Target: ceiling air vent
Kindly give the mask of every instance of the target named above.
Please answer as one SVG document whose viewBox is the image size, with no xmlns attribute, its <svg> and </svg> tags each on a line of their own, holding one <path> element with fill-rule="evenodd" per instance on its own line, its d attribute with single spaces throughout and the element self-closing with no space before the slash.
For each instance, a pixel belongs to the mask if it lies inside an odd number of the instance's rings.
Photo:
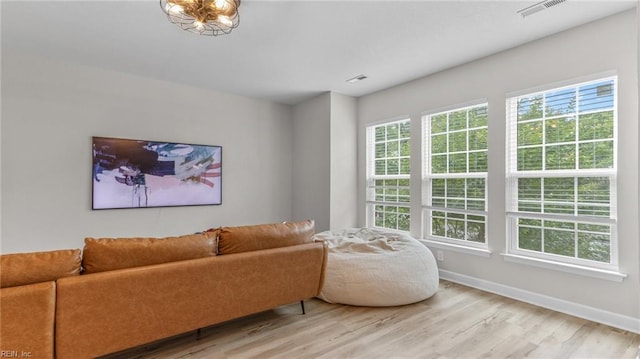
<svg viewBox="0 0 640 359">
<path fill-rule="evenodd" d="M 564 2 L 567 0 L 546 0 L 533 5 L 526 8 L 522 9 L 517 12 L 519 14 L 524 18 L 538 12 L 559 4 Z"/>
<path fill-rule="evenodd" d="M 363 80 L 367 78 L 367 76 L 363 74 L 361 74 L 359 75 L 354 77 L 347 80 L 346 81 L 346 82 L 351 83 L 355 83 Z"/>
</svg>

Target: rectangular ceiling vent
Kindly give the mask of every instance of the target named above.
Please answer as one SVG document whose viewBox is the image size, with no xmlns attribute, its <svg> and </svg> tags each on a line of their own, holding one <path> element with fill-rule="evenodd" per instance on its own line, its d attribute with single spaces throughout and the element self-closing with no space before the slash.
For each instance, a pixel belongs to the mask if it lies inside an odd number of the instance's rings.
<svg viewBox="0 0 640 359">
<path fill-rule="evenodd" d="M 367 76 L 363 74 L 361 74 L 359 75 L 354 77 L 347 80 L 346 81 L 346 82 L 351 83 L 355 83 L 361 81 L 368 78 L 367 77 Z"/>
<path fill-rule="evenodd" d="M 524 18 L 538 12 L 559 4 L 564 2 L 567 0 L 546 0 L 541 2 L 520 10 L 517 13 L 521 15 Z"/>
</svg>

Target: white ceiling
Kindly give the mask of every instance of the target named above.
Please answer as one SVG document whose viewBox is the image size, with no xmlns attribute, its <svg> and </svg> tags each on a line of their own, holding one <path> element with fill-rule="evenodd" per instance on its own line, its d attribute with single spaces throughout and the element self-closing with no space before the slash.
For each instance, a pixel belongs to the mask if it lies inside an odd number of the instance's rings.
<svg viewBox="0 0 640 359">
<path fill-rule="evenodd" d="M 229 35 L 214 37 L 202 36 L 187 32 L 168 22 L 157 0 L 121 1 L 20 1 L 0 0 L 2 54 L 18 52 L 114 70 L 246 96 L 293 104 L 326 91 L 331 91 L 357 97 L 455 66 L 585 23 L 635 7 L 637 0 L 569 0 L 523 19 L 517 12 L 541 0 L 465 1 L 275 1 L 243 0 L 240 7 L 240 26 Z M 344 80 L 363 73 L 369 79 L 350 85 Z"/>
</svg>

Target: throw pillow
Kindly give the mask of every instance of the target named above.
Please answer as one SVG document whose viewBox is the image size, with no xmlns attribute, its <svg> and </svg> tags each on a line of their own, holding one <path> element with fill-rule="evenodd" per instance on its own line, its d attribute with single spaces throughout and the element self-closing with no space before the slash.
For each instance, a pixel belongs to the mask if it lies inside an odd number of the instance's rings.
<svg viewBox="0 0 640 359">
<path fill-rule="evenodd" d="M 315 224 L 313 220 L 305 220 L 305 221 L 255 225 L 232 227 L 221 227 L 219 233 L 218 254 L 228 254 L 267 249 L 309 243 L 313 242 L 313 237 L 315 229 Z"/>
<path fill-rule="evenodd" d="M 159 238 L 86 238 L 83 255 L 83 266 L 86 273 L 92 273 L 134 267 L 207 257 L 216 255 L 216 249 L 217 231 L 175 237 Z"/>
<path fill-rule="evenodd" d="M 59 278 L 76 275 L 80 274 L 81 266 L 81 251 L 78 249 L 71 249 L 67 250 L 60 250 L 40 252 L 24 253 L 6 254 L 0 256 L 0 288 L 23 285 L 49 281 L 53 281 Z"/>
</svg>

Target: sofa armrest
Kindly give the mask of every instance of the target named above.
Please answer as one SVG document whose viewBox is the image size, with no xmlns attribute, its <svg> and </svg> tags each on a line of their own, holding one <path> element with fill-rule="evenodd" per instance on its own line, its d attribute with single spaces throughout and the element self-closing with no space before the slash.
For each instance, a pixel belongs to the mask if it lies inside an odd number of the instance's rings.
<svg viewBox="0 0 640 359">
<path fill-rule="evenodd" d="M 90 358 L 115 352 L 164 338 L 316 296 L 319 292 L 326 254 L 324 246 L 320 242 L 300 245 L 133 268 L 98 273 L 60 279 L 57 283 L 56 338 L 56 354 L 59 359 L 71 358 L 75 359 Z"/>
<path fill-rule="evenodd" d="M 55 281 L 47 282 L 4 288 L 0 289 L 0 350 L 7 355 L 13 355 L 17 357 L 54 358 L 54 327 L 56 294 Z"/>
</svg>

